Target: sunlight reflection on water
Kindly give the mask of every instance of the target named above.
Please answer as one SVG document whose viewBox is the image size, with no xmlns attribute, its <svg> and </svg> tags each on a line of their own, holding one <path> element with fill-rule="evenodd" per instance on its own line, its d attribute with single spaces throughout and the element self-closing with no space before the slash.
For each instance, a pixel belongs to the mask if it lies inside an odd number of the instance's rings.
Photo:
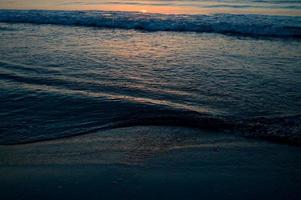
<svg viewBox="0 0 301 200">
<path fill-rule="evenodd" d="M 117 1 L 107 0 L 98 1 L 90 0 L 87 1 L 59 0 L 48 1 L 44 0 L 35 0 L 25 1 L 17 0 L 15 1 L 0 1 L 0 8 L 5 9 L 35 9 L 58 10 L 95 10 L 118 11 L 130 11 L 146 13 L 181 14 L 202 14 L 225 13 L 241 14 L 242 13 L 262 14 L 281 15 L 293 15 L 300 16 L 301 14 L 300 10 L 301 6 L 301 2 L 290 0 L 282 1 L 280 2 L 276 0 L 253 1 L 241 0 L 230 0 L 222 1 L 218 0 L 212 1 L 175 0 L 171 1 L 164 0 L 160 1 L 156 0 L 121 0 Z"/>
</svg>

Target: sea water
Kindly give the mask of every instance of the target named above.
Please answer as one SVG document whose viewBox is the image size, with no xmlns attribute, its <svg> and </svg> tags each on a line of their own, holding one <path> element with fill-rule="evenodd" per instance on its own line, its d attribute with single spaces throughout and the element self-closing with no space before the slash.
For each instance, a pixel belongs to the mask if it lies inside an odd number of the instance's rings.
<svg viewBox="0 0 301 200">
<path fill-rule="evenodd" d="M 0 23 L 0 144 L 12 144 L 67 137 L 126 126 L 151 125 L 185 126 L 213 130 L 237 132 L 248 135 L 297 144 L 301 143 L 300 125 L 301 117 L 301 22 L 299 1 L 228 1 L 88 1 L 83 2 L 53 1 L 49 5 L 44 1 L 30 1 L 26 4 L 19 1 L 1 1 Z M 175 12 L 166 11 L 166 7 L 174 8 Z M 116 5 L 131 9 L 119 10 Z M 194 9 L 189 14 L 188 9 Z"/>
</svg>

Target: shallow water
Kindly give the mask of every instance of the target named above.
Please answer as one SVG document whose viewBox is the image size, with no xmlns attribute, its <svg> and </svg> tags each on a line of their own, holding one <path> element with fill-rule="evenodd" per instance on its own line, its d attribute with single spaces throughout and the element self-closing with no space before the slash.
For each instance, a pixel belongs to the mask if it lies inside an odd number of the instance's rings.
<svg viewBox="0 0 301 200">
<path fill-rule="evenodd" d="M 296 143 L 300 143 L 301 83 L 301 47 L 299 39 L 242 37 L 242 36 L 185 32 L 143 32 L 135 30 L 96 28 L 76 26 L 41 25 L 0 23 L 0 80 L 1 84 L 0 91 L 1 128 L 0 139 L 1 144 L 29 142 L 94 132 L 100 130 L 123 126 L 148 125 L 176 125 L 223 130 L 232 129 L 258 136 Z"/>
</svg>

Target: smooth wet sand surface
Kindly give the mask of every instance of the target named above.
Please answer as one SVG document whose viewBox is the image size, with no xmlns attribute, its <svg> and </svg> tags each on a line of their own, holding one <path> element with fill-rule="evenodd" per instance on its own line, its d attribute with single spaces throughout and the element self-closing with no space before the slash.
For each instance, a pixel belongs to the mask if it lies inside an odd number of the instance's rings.
<svg viewBox="0 0 301 200">
<path fill-rule="evenodd" d="M 0 146 L 0 167 L 1 191 L 3 199 L 299 199 L 301 182 L 301 147 L 276 144 L 223 133 L 208 132 L 195 129 L 172 127 L 132 127 L 112 130 L 82 136 L 22 145 L 8 146 Z"/>
</svg>

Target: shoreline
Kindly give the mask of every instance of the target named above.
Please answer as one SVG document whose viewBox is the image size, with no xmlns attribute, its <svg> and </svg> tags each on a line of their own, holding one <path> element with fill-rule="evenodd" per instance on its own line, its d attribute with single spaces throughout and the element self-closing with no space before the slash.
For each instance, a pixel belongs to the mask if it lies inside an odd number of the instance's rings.
<svg viewBox="0 0 301 200">
<path fill-rule="evenodd" d="M 300 196 L 301 170 L 301 148 L 292 146 L 269 143 L 228 134 L 202 131 L 187 128 L 169 127 L 142 127 L 123 128 L 71 138 L 12 147 L 0 146 L 1 151 L 0 168 L 2 195 L 6 199 L 81 199 L 89 197 L 89 199 L 163 199 L 197 199 L 202 198 L 209 199 L 268 199 L 296 199 Z"/>
</svg>

